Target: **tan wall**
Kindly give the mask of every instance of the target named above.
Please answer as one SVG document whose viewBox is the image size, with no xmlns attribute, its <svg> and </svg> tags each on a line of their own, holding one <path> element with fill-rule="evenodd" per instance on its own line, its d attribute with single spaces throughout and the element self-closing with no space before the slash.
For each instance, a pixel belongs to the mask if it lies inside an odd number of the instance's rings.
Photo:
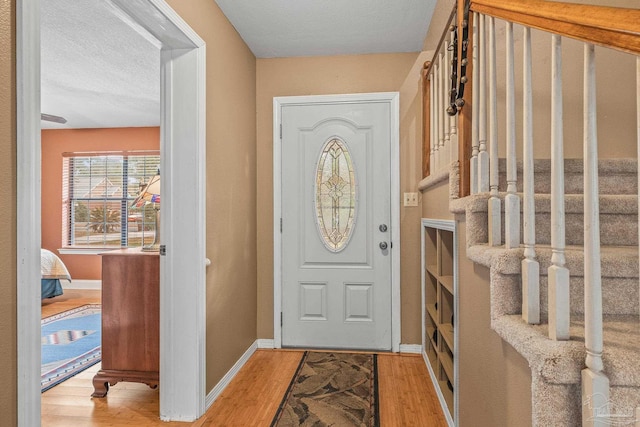
<svg viewBox="0 0 640 427">
<path fill-rule="evenodd" d="M 15 91 L 16 85 L 15 50 L 15 15 L 16 7 L 15 0 L 0 1 L 0 201 L 0 218 L 0 251 L 3 255 L 0 259 L 0 276 L 4 278 L 0 283 L 1 296 L 0 301 L 0 373 L 1 382 L 0 391 L 0 414 L 2 414 L 2 425 L 17 425 L 17 352 L 16 331 L 17 327 L 16 316 L 16 267 L 17 263 L 16 252 L 16 156 L 16 102 Z"/>
<path fill-rule="evenodd" d="M 415 53 L 397 54 L 356 55 L 325 57 L 307 57 L 272 59 L 257 59 L 257 153 L 259 161 L 257 167 L 258 197 L 258 336 L 266 339 L 273 338 L 273 178 L 272 157 L 273 149 L 272 132 L 273 110 L 272 106 L 273 98 L 279 96 L 332 94 L 399 91 L 417 57 Z M 413 260 L 411 267 L 407 269 L 407 262 L 403 257 L 401 270 L 403 293 L 405 288 L 404 275 L 415 277 L 415 265 L 419 265 L 419 259 L 415 253 L 402 254 Z M 407 156 L 412 156 L 414 151 L 408 151 L 401 145 L 402 170 L 407 166 L 403 163 Z M 417 337 L 412 343 L 419 343 L 419 329 L 416 334 L 411 334 L 408 338 Z M 403 175 L 402 180 L 414 186 L 413 177 L 409 180 Z M 419 281 L 410 283 L 411 287 L 419 286 Z M 406 342 L 404 328 L 402 342 Z M 415 224 L 414 230 L 419 230 Z"/>
<path fill-rule="evenodd" d="M 596 47 L 599 156 L 603 158 L 637 157 L 635 121 L 635 98 L 628 95 L 628 91 L 635 86 L 635 58 L 630 55 L 608 49 Z M 583 146 L 583 82 L 584 44 L 571 39 L 562 38 L 564 142 L 564 158 L 582 158 Z M 538 158 L 550 158 L 551 112 L 551 35 L 533 29 L 532 36 L 533 66 L 532 64 L 534 111 L 534 155 Z M 506 24 L 498 19 L 496 25 L 498 100 L 498 130 L 500 158 L 506 156 L 505 89 L 505 43 L 504 36 Z M 522 27 L 514 26 L 515 49 L 516 117 L 517 129 L 516 133 L 518 159 L 522 157 Z"/>
<path fill-rule="evenodd" d="M 401 301 L 402 343 L 411 344 L 421 343 L 421 308 L 419 303 L 421 299 L 420 250 L 420 222 L 424 205 L 422 197 L 419 197 L 419 207 L 401 207 Z M 408 73 L 400 89 L 401 189 L 401 193 L 408 192 L 418 192 L 417 183 L 421 180 L 422 170 L 422 100 L 421 71 L 426 60 L 430 57 L 432 53 L 422 52 L 418 56 Z M 429 205 L 430 208 L 444 210 L 448 215 L 448 204 Z M 444 187 L 449 187 L 445 182 Z"/>
<path fill-rule="evenodd" d="M 454 215 L 449 211 L 449 182 L 448 180 L 428 188 L 421 194 L 422 202 L 422 215 L 424 218 L 435 219 L 445 219 L 449 220 L 454 219 Z"/>
<path fill-rule="evenodd" d="M 151 150 L 159 150 L 160 133 L 158 127 L 140 127 L 138 128 L 81 129 L 42 130 L 41 138 L 42 144 L 42 172 L 41 199 L 42 215 L 41 219 L 42 229 L 42 247 L 50 250 L 57 254 L 59 248 L 63 248 L 62 235 L 62 174 L 63 164 L 62 152 L 85 151 Z M 59 254 L 61 258 L 67 267 L 73 279 L 101 280 L 101 258 L 96 255 L 81 255 Z"/>
<path fill-rule="evenodd" d="M 207 60 L 206 66 L 207 132 L 207 256 L 213 262 L 207 271 L 207 285 L 206 366 L 207 376 L 206 387 L 209 392 L 256 339 L 256 131 L 255 122 L 256 100 L 256 59 L 215 3 L 210 0 L 195 0 L 191 1 L 169 0 L 168 2 L 206 42 Z"/>
<path fill-rule="evenodd" d="M 515 427 L 531 425 L 531 372 L 526 360 L 496 334 L 490 327 L 490 300 L 489 269 L 468 260 L 464 254 L 466 246 L 465 224 L 464 220 L 457 223 L 459 255 L 458 273 L 459 371 L 460 386 L 459 405 L 460 427 Z"/>
</svg>

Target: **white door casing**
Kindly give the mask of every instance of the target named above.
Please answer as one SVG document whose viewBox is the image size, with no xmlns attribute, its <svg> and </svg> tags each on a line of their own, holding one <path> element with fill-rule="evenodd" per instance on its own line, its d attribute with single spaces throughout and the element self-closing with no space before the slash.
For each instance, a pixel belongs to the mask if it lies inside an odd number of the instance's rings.
<svg viewBox="0 0 640 427">
<path fill-rule="evenodd" d="M 162 383 L 160 398 L 160 418 L 164 420 L 193 421 L 204 413 L 205 407 L 205 122 L 205 43 L 163 0 L 110 0 L 122 10 L 126 22 L 139 32 L 145 32 L 162 46 L 161 72 L 161 146 L 163 182 L 162 229 L 163 243 L 167 248 L 167 257 L 161 257 L 160 288 L 160 375 Z M 40 288 L 32 285 L 40 278 L 40 193 L 41 165 L 40 124 L 40 0 L 18 0 L 16 21 L 17 73 L 17 223 L 18 380 L 18 426 L 40 426 Z"/>
<path fill-rule="evenodd" d="M 400 338 L 399 281 L 399 193 L 398 94 L 394 93 L 274 98 L 274 308 L 275 347 L 284 346 L 391 350 L 398 351 Z M 337 251 L 332 243 L 323 242 L 321 221 L 317 221 L 316 198 L 316 169 L 326 144 L 332 144 L 341 153 L 347 153 L 354 165 L 353 176 L 357 201 L 354 208 L 353 225 Z M 330 208 L 325 223 L 332 221 L 331 213 L 339 210 Z M 344 155 L 339 167 L 345 170 Z M 383 224 L 388 228 L 384 232 L 379 228 Z M 379 247 L 384 241 L 386 249 Z M 279 132 L 282 123 L 282 140 Z"/>
</svg>

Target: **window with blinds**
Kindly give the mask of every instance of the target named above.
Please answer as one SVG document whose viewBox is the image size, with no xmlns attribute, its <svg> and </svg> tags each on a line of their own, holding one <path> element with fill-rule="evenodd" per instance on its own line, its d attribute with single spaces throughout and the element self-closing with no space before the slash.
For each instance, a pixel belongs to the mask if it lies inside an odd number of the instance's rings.
<svg viewBox="0 0 640 427">
<path fill-rule="evenodd" d="M 64 246 L 70 248 L 118 248 L 137 247 L 153 243 L 155 236 L 155 209 L 159 207 L 149 203 L 139 208 L 131 207 L 131 203 L 151 178 L 158 173 L 160 160 L 159 152 L 155 151 L 118 152 L 63 153 L 63 186 L 62 190 L 63 204 L 63 238 Z"/>
</svg>

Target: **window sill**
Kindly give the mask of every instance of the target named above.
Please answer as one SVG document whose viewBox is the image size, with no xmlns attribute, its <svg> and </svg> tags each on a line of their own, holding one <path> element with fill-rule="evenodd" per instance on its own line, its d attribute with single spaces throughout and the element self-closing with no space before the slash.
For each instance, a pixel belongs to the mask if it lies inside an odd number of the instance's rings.
<svg viewBox="0 0 640 427">
<path fill-rule="evenodd" d="M 67 247 L 58 249 L 59 254 L 70 255 L 95 255 L 114 250 L 118 250 L 122 248 L 77 248 Z"/>
</svg>

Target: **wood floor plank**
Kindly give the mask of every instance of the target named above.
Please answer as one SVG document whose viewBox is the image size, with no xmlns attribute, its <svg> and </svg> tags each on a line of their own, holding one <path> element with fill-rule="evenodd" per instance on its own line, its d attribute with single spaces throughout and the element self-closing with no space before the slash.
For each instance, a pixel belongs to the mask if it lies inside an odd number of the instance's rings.
<svg viewBox="0 0 640 427">
<path fill-rule="evenodd" d="M 435 391 L 432 384 L 424 361 L 420 355 L 379 354 L 378 359 L 380 402 L 380 410 L 381 426 L 403 426 L 438 427 L 447 425 Z"/>
<path fill-rule="evenodd" d="M 243 368 L 215 402 L 196 426 L 200 427 L 209 426 L 269 426 L 296 370 L 303 354 L 301 351 L 258 350 L 249 360 Z"/>
<path fill-rule="evenodd" d="M 101 304 L 101 290 L 84 290 L 68 289 L 64 291 L 63 295 L 42 300 L 41 305 L 41 312 L 43 318 L 87 304 Z"/>
</svg>

